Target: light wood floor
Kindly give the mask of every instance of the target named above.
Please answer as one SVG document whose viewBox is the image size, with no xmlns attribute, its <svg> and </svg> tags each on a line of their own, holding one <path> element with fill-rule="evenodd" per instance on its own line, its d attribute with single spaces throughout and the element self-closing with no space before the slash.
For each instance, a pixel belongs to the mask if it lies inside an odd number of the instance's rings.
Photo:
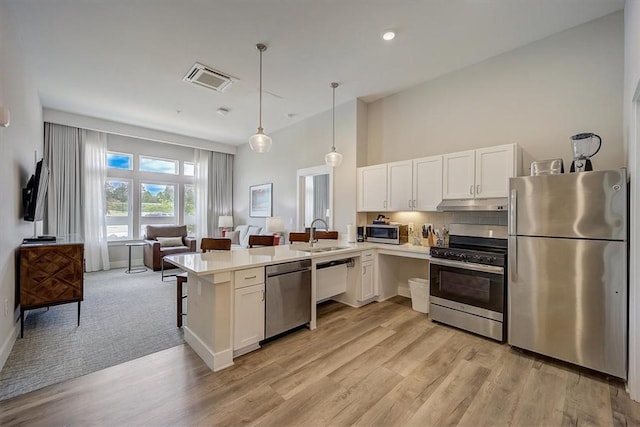
<svg viewBox="0 0 640 427">
<path fill-rule="evenodd" d="M 0 402 L 0 425 L 230 425 L 247 424 L 281 426 L 345 425 L 496 426 L 640 426 L 640 404 L 631 401 L 622 384 L 569 366 L 536 358 L 482 338 L 431 322 L 425 316 L 410 309 L 409 299 L 398 298 L 356 309 L 336 303 L 320 305 L 317 331 L 301 330 L 236 360 L 235 366 L 217 373 L 212 373 L 188 346 L 180 346 L 5 401 Z"/>
</svg>

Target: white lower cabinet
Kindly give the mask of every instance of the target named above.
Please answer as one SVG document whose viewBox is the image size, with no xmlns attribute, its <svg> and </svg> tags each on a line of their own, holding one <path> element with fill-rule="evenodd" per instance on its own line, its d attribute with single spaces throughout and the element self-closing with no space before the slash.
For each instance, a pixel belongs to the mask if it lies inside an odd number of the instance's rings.
<svg viewBox="0 0 640 427">
<path fill-rule="evenodd" d="M 361 290 L 360 300 L 365 301 L 375 296 L 374 275 L 374 263 L 371 261 L 366 261 L 361 264 L 362 271 Z"/>
<path fill-rule="evenodd" d="M 265 325 L 265 302 L 264 297 L 265 287 L 264 283 L 248 286 L 235 289 L 234 316 L 234 351 L 244 349 L 251 350 L 258 347 L 258 343 L 264 339 Z"/>
</svg>

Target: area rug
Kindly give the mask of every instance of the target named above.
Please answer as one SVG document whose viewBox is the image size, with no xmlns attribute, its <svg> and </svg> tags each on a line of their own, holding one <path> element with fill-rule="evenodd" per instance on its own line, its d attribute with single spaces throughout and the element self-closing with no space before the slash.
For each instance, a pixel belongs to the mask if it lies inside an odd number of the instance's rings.
<svg viewBox="0 0 640 427">
<path fill-rule="evenodd" d="M 162 282 L 160 273 L 151 271 L 135 274 L 125 274 L 123 269 L 85 274 L 84 290 L 80 326 L 77 326 L 77 303 L 29 311 L 25 321 L 24 338 L 18 338 L 6 363 L 0 374 L 0 400 L 5 399 L 49 385 L 96 371 L 184 343 L 182 330 L 176 327 L 175 277 L 167 278 Z"/>
</svg>

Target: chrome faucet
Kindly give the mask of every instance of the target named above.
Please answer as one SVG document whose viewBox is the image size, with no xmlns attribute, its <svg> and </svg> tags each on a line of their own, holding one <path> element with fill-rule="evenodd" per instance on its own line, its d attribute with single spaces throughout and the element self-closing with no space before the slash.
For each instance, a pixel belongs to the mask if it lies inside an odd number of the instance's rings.
<svg viewBox="0 0 640 427">
<path fill-rule="evenodd" d="M 311 222 L 310 229 L 310 234 L 309 245 L 312 246 L 317 240 L 315 237 L 315 229 L 314 225 L 316 222 L 320 222 L 324 224 L 326 230 L 330 229 L 329 228 L 328 225 L 325 220 L 324 220 L 320 218 L 316 218 Z"/>
</svg>

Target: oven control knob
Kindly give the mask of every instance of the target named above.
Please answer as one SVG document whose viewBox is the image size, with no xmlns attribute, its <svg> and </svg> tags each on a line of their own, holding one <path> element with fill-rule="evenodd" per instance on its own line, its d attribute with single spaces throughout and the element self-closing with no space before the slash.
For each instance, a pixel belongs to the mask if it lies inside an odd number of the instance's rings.
<svg viewBox="0 0 640 427">
<path fill-rule="evenodd" d="M 494 263 L 498 260 L 497 259 L 496 257 L 492 257 L 488 259 L 489 262 Z"/>
</svg>

